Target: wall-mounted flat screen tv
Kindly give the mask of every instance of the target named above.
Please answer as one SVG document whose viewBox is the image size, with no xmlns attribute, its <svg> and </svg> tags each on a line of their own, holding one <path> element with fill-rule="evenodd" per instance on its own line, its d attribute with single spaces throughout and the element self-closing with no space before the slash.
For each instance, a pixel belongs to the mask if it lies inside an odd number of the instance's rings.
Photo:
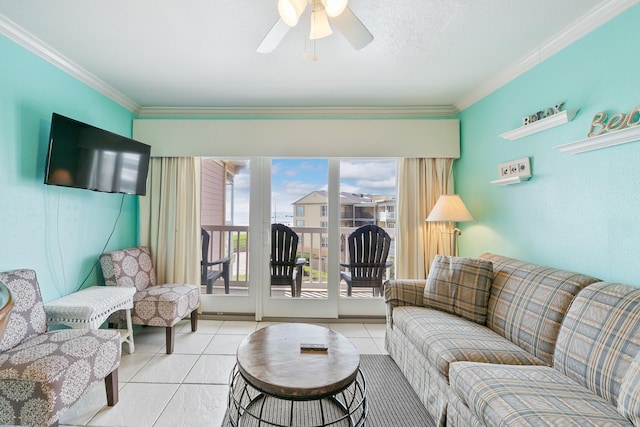
<svg viewBox="0 0 640 427">
<path fill-rule="evenodd" d="M 45 184 L 78 188 L 104 192 L 146 195 L 146 182 L 150 157 L 150 146 L 131 139 L 58 114 L 53 112 L 52 117 L 45 174 Z"/>
</svg>

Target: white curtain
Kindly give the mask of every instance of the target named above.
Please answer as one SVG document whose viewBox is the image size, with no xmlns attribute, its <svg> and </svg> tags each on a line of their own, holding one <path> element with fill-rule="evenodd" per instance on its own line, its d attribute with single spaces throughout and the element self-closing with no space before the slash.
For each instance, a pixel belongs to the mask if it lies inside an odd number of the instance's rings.
<svg viewBox="0 0 640 427">
<path fill-rule="evenodd" d="M 157 277 L 158 283 L 177 283 L 200 284 L 200 174 L 201 167 L 200 158 L 190 157 L 161 157 L 151 159 L 146 196 L 140 198 L 139 219 L 139 236 L 141 245 L 150 247 Z"/>
<path fill-rule="evenodd" d="M 450 249 L 448 241 L 443 241 L 442 237 L 447 225 L 443 223 L 426 222 L 425 220 L 441 194 L 453 194 L 453 177 L 452 168 L 454 158 L 405 158 L 400 161 L 398 171 L 398 210 L 396 242 L 396 277 L 404 279 L 426 279 L 433 258 L 438 254 L 450 255 Z"/>
</svg>

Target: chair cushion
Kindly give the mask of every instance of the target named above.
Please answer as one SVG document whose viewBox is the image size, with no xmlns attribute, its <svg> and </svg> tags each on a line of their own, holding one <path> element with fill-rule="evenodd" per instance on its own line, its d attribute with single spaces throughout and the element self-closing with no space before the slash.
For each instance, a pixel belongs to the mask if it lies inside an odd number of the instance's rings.
<svg viewBox="0 0 640 427">
<path fill-rule="evenodd" d="M 151 257 L 149 248 L 145 247 L 136 247 L 107 253 L 100 255 L 100 262 L 105 280 L 105 284 L 109 286 L 127 286 L 131 287 L 135 286 L 138 291 L 145 289 L 156 284 L 156 276 Z"/>
<path fill-rule="evenodd" d="M 163 284 L 149 287 L 141 291 L 136 292 L 134 296 L 134 307 L 132 311 L 132 322 L 138 324 L 169 327 L 175 324 L 194 310 L 198 308 L 199 304 L 200 293 L 199 286 L 186 284 Z"/>
<path fill-rule="evenodd" d="M 457 361 L 468 361 L 522 365 L 540 365 L 545 363 L 519 347 L 485 327 L 452 314 L 446 313 L 433 309 L 419 307 L 401 306 L 393 309 L 393 318 L 394 328 L 400 329 L 444 377 L 448 377 L 451 364 Z"/>
<path fill-rule="evenodd" d="M 425 306 L 451 313 L 480 324 L 485 324 L 487 313 L 487 306 L 493 275 L 493 266 L 491 262 L 486 260 L 437 255 L 434 259 L 428 274 L 423 301 Z"/>
<path fill-rule="evenodd" d="M 15 305 L 10 313 L 4 336 L 0 343 L 0 351 L 4 351 L 12 348 L 28 338 L 44 333 L 47 329 L 46 316 L 35 271 L 27 269 L 22 269 L 0 273 L 0 281 L 4 283 L 12 292 Z"/>
<path fill-rule="evenodd" d="M 77 401 L 89 387 L 103 379 L 119 366 L 121 353 L 120 334 L 113 330 L 95 330 L 65 329 L 36 336 L 28 339 L 19 345 L 0 354 L 0 424 L 47 426 L 58 419 L 62 411 Z"/>
<path fill-rule="evenodd" d="M 475 416 L 482 421 L 484 425 L 501 426 L 633 426 L 630 422 L 618 413 L 615 406 L 551 367 L 495 365 L 480 363 L 460 362 L 452 364 L 450 372 L 450 391 L 460 398 Z"/>
</svg>

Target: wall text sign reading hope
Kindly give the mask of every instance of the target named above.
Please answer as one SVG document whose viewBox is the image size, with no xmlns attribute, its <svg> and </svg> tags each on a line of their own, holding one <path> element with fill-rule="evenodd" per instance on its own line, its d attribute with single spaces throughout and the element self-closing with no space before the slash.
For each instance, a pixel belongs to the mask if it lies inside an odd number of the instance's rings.
<svg viewBox="0 0 640 427">
<path fill-rule="evenodd" d="M 547 110 L 542 110 L 535 113 L 531 115 L 527 116 L 522 119 L 523 123 L 523 126 L 525 126 L 533 123 L 544 118 L 546 118 L 555 114 L 560 113 L 560 110 L 564 104 L 564 102 L 562 102 L 546 109 Z"/>
<path fill-rule="evenodd" d="M 632 109 L 627 114 L 621 113 L 614 114 L 607 122 L 607 114 L 604 112 L 599 112 L 594 115 L 588 135 L 590 137 L 601 135 L 607 132 L 620 130 L 626 128 L 640 125 L 640 105 Z"/>
</svg>

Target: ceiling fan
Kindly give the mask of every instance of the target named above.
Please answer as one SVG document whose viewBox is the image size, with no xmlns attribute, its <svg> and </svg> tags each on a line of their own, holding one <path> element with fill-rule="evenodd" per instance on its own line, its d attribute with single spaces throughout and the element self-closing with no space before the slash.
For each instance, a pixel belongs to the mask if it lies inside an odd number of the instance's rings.
<svg viewBox="0 0 640 427">
<path fill-rule="evenodd" d="M 309 38 L 315 40 L 332 34 L 331 24 L 340 31 L 350 44 L 357 50 L 361 49 L 367 45 L 373 40 L 373 36 L 347 5 L 348 0 L 278 0 L 278 9 L 280 17 L 267 34 L 257 49 L 257 53 L 270 53 L 279 45 L 290 29 L 296 26 L 310 3 L 312 7 L 309 22 L 310 31 Z"/>
</svg>

